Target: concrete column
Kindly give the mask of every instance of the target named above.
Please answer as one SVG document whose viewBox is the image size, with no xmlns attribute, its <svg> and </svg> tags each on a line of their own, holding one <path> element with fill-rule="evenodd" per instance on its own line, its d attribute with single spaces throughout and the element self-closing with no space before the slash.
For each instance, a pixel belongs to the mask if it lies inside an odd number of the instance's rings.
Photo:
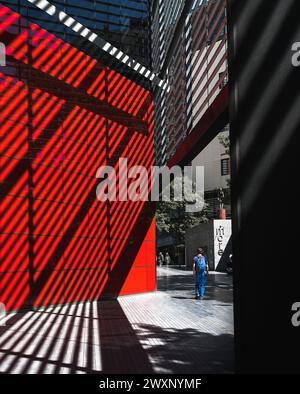
<svg viewBox="0 0 300 394">
<path fill-rule="evenodd" d="M 300 0 L 258 0 L 244 1 L 228 0 L 228 9 L 230 97 L 231 144 L 232 160 L 233 249 L 235 298 L 236 362 L 238 372 L 267 373 L 299 373 L 300 343 L 300 328 L 292 325 L 298 321 L 295 303 L 300 301 L 299 231 L 297 227 L 299 223 L 299 161 L 300 99 L 300 68 L 292 65 L 292 44 L 300 40 Z"/>
</svg>

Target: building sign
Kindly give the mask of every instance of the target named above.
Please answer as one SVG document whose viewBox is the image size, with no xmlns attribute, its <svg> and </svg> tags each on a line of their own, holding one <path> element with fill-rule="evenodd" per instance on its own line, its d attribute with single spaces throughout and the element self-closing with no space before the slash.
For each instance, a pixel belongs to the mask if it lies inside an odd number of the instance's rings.
<svg viewBox="0 0 300 394">
<path fill-rule="evenodd" d="M 214 257 L 215 269 L 216 269 L 219 263 L 224 252 L 228 242 L 231 236 L 231 220 L 215 220 L 214 223 Z"/>
</svg>

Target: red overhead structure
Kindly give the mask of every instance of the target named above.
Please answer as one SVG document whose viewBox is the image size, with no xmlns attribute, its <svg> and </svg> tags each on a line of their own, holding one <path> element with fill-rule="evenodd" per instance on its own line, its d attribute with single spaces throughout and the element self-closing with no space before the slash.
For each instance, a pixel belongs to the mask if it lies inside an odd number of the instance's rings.
<svg viewBox="0 0 300 394">
<path fill-rule="evenodd" d="M 155 290 L 155 240 L 152 204 L 147 202 L 99 202 L 96 198 L 96 169 L 102 165 L 113 165 L 119 177 L 118 159 L 122 157 L 128 158 L 128 166 L 142 165 L 150 170 L 153 163 L 153 108 L 151 95 L 148 91 L 105 66 L 4 6 L 0 6 L 0 41 L 6 45 L 6 66 L 1 68 L 0 78 L 1 166 L 0 213 L 0 302 L 5 304 L 8 310 L 98 299 L 105 296 L 151 291 Z"/>
<path fill-rule="evenodd" d="M 186 165 L 194 159 L 208 144 L 226 125 L 228 122 L 228 112 L 229 98 L 228 85 L 225 85 L 218 95 L 192 130 L 191 132 L 181 144 L 172 158 L 168 161 L 167 165 L 170 167 L 177 165 Z"/>
</svg>

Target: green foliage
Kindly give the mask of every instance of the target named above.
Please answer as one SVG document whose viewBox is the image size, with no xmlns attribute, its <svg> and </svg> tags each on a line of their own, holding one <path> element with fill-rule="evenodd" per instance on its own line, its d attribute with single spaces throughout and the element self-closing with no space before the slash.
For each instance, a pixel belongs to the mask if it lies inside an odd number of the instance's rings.
<svg viewBox="0 0 300 394">
<path fill-rule="evenodd" d="M 221 133 L 218 137 L 219 141 L 223 146 L 225 149 L 225 153 L 229 155 L 230 155 L 230 139 L 229 135 L 223 134 L 225 133 Z"/>
<path fill-rule="evenodd" d="M 174 201 L 174 198 L 169 201 L 161 201 L 156 203 L 156 213 L 155 217 L 157 230 L 161 233 L 167 234 L 171 236 L 175 239 L 177 244 L 181 244 L 184 243 L 185 234 L 188 229 L 193 227 L 208 220 L 206 214 L 207 208 L 207 204 L 205 204 L 202 197 L 196 194 L 196 199 L 203 207 L 202 211 L 192 213 L 186 212 L 186 206 L 190 203 L 187 201 L 193 201 L 192 195 L 187 194 L 186 200 L 180 201 Z"/>
</svg>

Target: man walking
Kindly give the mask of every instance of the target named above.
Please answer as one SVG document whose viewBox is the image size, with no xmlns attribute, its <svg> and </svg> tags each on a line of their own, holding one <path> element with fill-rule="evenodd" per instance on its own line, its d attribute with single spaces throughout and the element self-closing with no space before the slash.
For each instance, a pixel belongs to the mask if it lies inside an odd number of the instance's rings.
<svg viewBox="0 0 300 394">
<path fill-rule="evenodd" d="M 202 248 L 198 248 L 200 249 L 197 249 L 197 255 L 194 257 L 193 262 L 193 274 L 195 278 L 195 283 L 196 299 L 203 299 L 205 293 L 206 281 L 206 277 L 208 274 L 208 265 Z"/>
<path fill-rule="evenodd" d="M 162 252 L 159 252 L 158 257 L 158 263 L 159 267 L 162 267 L 164 262 L 164 256 Z"/>
<path fill-rule="evenodd" d="M 171 258 L 168 252 L 166 252 L 165 257 L 165 262 L 167 266 L 169 266 L 171 262 Z"/>
</svg>

